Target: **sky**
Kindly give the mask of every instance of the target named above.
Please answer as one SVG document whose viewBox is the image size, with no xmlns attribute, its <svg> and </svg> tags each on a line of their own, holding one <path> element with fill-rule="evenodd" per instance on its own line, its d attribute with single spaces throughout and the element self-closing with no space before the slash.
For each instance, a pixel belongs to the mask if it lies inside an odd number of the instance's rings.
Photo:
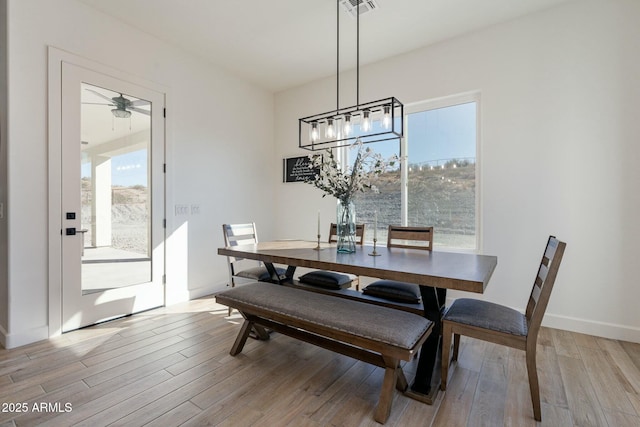
<svg viewBox="0 0 640 427">
<path fill-rule="evenodd" d="M 407 141 L 410 164 L 425 163 L 436 165 L 443 164 L 442 160 L 452 159 L 475 158 L 476 152 L 476 103 L 472 102 L 448 107 L 408 114 L 408 124 L 405 130 L 405 137 Z M 399 155 L 400 145 L 399 140 L 391 140 L 366 144 L 384 158 L 388 158 L 394 154 Z M 350 154 L 351 159 L 355 155 Z"/>
</svg>

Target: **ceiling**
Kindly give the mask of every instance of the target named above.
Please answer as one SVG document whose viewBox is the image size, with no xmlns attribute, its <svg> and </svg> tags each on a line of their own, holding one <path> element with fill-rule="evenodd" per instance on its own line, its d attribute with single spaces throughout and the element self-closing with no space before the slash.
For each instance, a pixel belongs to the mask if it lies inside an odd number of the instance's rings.
<svg viewBox="0 0 640 427">
<path fill-rule="evenodd" d="M 94 150 L 99 146 L 107 142 L 130 138 L 132 134 L 143 132 L 147 135 L 150 131 L 151 123 L 150 115 L 141 113 L 150 110 L 151 106 L 148 101 L 141 100 L 130 95 L 111 91 L 111 90 L 91 85 L 86 83 L 81 83 L 81 131 L 82 151 Z M 127 99 L 140 105 L 131 114 L 129 118 L 116 118 L 111 111 L 117 106 L 107 100 L 119 96 L 123 96 Z M 129 151 L 134 144 L 130 141 L 124 141 L 125 151 Z M 115 150 L 112 146 L 110 154 L 116 154 Z M 101 150 L 106 153 L 104 146 Z"/>
<path fill-rule="evenodd" d="M 78 0 L 176 46 L 192 53 L 270 91 L 276 92 L 336 74 L 336 0 L 108 0 Z M 360 16 L 360 66 L 374 62 L 483 28 L 572 0 L 375 0 L 379 8 Z M 340 66 L 341 70 L 356 68 L 356 20 L 340 8 Z"/>
</svg>

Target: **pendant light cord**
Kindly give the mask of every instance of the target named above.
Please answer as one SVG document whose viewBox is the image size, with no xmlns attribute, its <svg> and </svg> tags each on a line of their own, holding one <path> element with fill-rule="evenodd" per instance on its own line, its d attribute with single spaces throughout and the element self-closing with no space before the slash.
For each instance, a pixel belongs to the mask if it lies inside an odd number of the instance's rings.
<svg viewBox="0 0 640 427">
<path fill-rule="evenodd" d="M 337 70 L 336 73 L 336 83 L 337 87 L 336 92 L 336 110 L 340 110 L 339 97 L 339 76 L 340 72 L 339 61 L 339 53 L 340 45 L 339 28 L 340 22 L 339 18 L 340 6 L 340 0 L 337 0 L 337 7 L 336 11 L 337 23 L 337 46 L 336 50 L 337 54 L 336 65 Z"/>
<path fill-rule="evenodd" d="M 357 35 L 356 39 L 357 43 L 357 58 L 356 79 L 356 105 L 359 109 L 359 30 L 360 14 L 359 12 L 360 0 L 357 1 L 357 6 L 356 10 L 357 14 Z"/>
</svg>

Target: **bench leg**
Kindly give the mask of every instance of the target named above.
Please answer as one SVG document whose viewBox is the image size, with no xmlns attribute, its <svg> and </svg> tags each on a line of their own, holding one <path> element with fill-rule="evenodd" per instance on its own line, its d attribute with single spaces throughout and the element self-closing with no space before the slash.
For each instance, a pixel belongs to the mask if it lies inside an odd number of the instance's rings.
<svg viewBox="0 0 640 427">
<path fill-rule="evenodd" d="M 245 319 L 245 320 L 238 334 L 230 352 L 233 357 L 241 352 L 251 331 L 253 326 L 253 322 Z"/>
<path fill-rule="evenodd" d="M 269 334 L 264 327 L 261 326 L 256 324 L 253 324 L 253 330 L 254 330 L 256 334 L 256 338 L 260 340 L 267 340 L 270 338 Z"/>
<path fill-rule="evenodd" d="M 380 398 L 375 412 L 374 419 L 379 423 L 384 424 L 387 420 L 390 414 L 394 393 L 394 388 L 399 380 L 400 375 L 404 378 L 403 374 L 399 374 L 399 361 L 396 359 L 389 358 L 383 356 L 385 363 L 385 373 L 382 386 Z M 406 383 L 406 379 L 404 379 L 405 385 Z"/>
<path fill-rule="evenodd" d="M 397 372 L 396 389 L 401 392 L 405 392 L 406 391 L 408 387 L 408 383 L 406 378 L 401 367 L 397 367 Z"/>
</svg>

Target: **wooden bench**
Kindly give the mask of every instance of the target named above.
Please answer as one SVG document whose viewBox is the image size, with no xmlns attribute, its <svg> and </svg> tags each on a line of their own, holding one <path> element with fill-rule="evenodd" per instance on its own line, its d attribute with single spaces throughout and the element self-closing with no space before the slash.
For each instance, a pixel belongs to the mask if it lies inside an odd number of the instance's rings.
<svg viewBox="0 0 640 427">
<path fill-rule="evenodd" d="M 259 330 L 265 327 L 284 334 L 363 361 L 386 369 L 374 419 L 380 423 L 386 422 L 390 413 L 394 387 L 404 392 L 408 385 L 400 365 L 400 360 L 410 361 L 431 332 L 433 324 L 424 317 L 394 309 L 270 283 L 256 282 L 219 293 L 216 297 L 216 302 L 238 310 L 245 320 L 230 352 L 234 356 L 241 352 L 252 328 L 257 326 Z"/>
</svg>

